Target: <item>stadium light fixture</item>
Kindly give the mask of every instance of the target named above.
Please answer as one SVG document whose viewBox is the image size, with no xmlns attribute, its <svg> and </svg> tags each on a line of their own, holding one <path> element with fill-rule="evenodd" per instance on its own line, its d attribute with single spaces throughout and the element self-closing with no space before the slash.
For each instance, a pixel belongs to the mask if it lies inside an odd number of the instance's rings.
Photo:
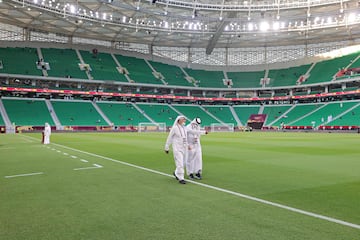
<svg viewBox="0 0 360 240">
<path fill-rule="evenodd" d="M 269 28 L 269 23 L 265 21 L 263 22 L 261 22 L 260 25 L 260 31 L 266 32 Z"/>
<path fill-rule="evenodd" d="M 253 31 L 254 30 L 254 26 L 253 23 L 248 23 L 248 29 L 249 31 Z"/>
<path fill-rule="evenodd" d="M 348 23 L 351 23 L 355 22 L 356 18 L 356 15 L 354 13 L 350 13 L 347 18 Z"/>
<path fill-rule="evenodd" d="M 70 13 L 75 14 L 76 12 L 76 7 L 74 5 L 70 5 L 70 8 L 69 6 Z"/>
<path fill-rule="evenodd" d="M 274 22 L 273 25 L 273 30 L 277 31 L 278 30 L 280 29 L 280 23 L 278 22 Z"/>
</svg>

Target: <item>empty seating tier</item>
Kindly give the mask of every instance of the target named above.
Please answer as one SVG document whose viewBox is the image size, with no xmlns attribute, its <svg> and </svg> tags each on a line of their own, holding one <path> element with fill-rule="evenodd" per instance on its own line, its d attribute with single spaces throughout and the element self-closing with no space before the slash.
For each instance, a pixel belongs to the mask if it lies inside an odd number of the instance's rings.
<svg viewBox="0 0 360 240">
<path fill-rule="evenodd" d="M 105 126 L 109 125 L 106 122 L 95 108 L 90 101 L 60 101 L 52 100 L 51 103 L 53 107 L 62 126 Z"/>
<path fill-rule="evenodd" d="M 43 126 L 47 121 L 50 125 L 54 125 L 54 124 L 49 111 L 46 105 L 45 100 L 41 99 L 2 99 L 2 101 L 11 123 L 15 123 L 16 126 Z"/>
<path fill-rule="evenodd" d="M 154 84 L 158 84 L 163 85 L 162 81 L 154 76 L 152 70 L 148 65 L 144 59 L 134 58 L 136 57 L 130 57 L 119 55 L 115 55 L 116 58 L 119 62 L 122 67 L 126 68 L 129 74 L 129 78 L 135 82 L 140 83 Z"/>
<path fill-rule="evenodd" d="M 164 122 L 168 126 L 172 126 L 176 118 L 179 114 L 169 107 L 168 105 L 164 104 L 149 104 L 137 103 L 137 106 L 141 109 L 152 119 L 156 122 L 160 123 Z"/>
<path fill-rule="evenodd" d="M 221 71 L 215 71 L 197 70 L 186 68 L 185 70 L 188 74 L 189 76 L 194 78 L 195 79 L 195 83 L 200 87 L 217 88 L 223 88 L 228 86 L 224 85 L 223 79 L 225 78 L 223 72 Z"/>
<path fill-rule="evenodd" d="M 116 126 L 137 126 L 141 122 L 151 122 L 140 112 L 130 103 L 107 102 L 97 102 L 97 104 L 101 110 L 109 119 Z"/>
<path fill-rule="evenodd" d="M 2 62 L 3 68 L 0 68 L 0 73 L 16 74 L 29 75 L 38 76 L 42 76 L 42 70 L 37 68 L 37 63 L 39 59 L 36 49 L 32 48 L 0 48 L 0 61 Z"/>
<path fill-rule="evenodd" d="M 227 72 L 227 74 L 228 78 L 232 80 L 233 86 L 231 87 L 238 88 L 259 88 L 262 86 L 260 81 L 265 75 L 265 71 L 259 71 L 257 72 Z"/>
<path fill-rule="evenodd" d="M 117 66 L 114 60 L 110 54 L 106 53 L 95 53 L 88 51 L 80 51 L 82 57 L 85 63 L 90 65 L 91 71 L 90 73 L 94 80 L 104 80 L 117 81 L 128 82 L 124 74 L 119 73 L 118 69 L 117 71 Z"/>
<path fill-rule="evenodd" d="M 156 71 L 161 73 L 164 77 L 164 81 L 168 83 L 168 85 L 187 86 L 194 86 L 194 85 L 190 83 L 185 79 L 185 75 L 179 67 L 172 65 L 165 64 L 157 62 L 149 61 Z"/>
<path fill-rule="evenodd" d="M 235 111 L 238 116 L 238 117 L 243 125 L 246 126 L 247 124 L 247 122 L 251 114 L 258 114 L 260 107 L 261 106 L 233 106 L 233 107 Z"/>
<path fill-rule="evenodd" d="M 41 49 L 44 59 L 44 61 L 49 63 L 51 69 L 47 71 L 48 76 L 54 77 L 69 78 L 88 79 L 85 71 L 80 70 L 79 64 L 80 62 L 75 50 L 69 49 L 51 49 L 43 48 Z"/>
</svg>

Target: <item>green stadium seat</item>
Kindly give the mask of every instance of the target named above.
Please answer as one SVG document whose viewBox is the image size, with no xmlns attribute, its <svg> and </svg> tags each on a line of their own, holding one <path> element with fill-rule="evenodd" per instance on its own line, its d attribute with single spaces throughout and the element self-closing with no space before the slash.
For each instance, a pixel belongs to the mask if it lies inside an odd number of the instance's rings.
<svg viewBox="0 0 360 240">
<path fill-rule="evenodd" d="M 163 85 L 163 82 L 159 79 L 158 79 L 153 75 L 152 70 L 145 61 L 146 60 L 142 59 L 120 55 L 115 54 L 116 59 L 117 59 L 122 67 L 126 68 L 129 74 L 129 78 L 135 82 L 139 83 L 156 84 Z"/>
<path fill-rule="evenodd" d="M 99 113 L 94 107 L 90 101 L 67 101 L 51 100 L 51 103 L 56 114 L 62 126 L 109 126 Z"/>
<path fill-rule="evenodd" d="M 15 123 L 16 126 L 43 126 L 47 122 L 53 126 L 55 125 L 52 119 L 44 99 L 13 99 L 3 98 L 2 101 L 11 123 Z"/>
<path fill-rule="evenodd" d="M 43 48 L 41 49 L 45 62 L 49 62 L 50 68 L 47 72 L 50 77 L 73 78 L 84 79 L 88 79 L 85 71 L 80 70 L 79 64 L 80 62 L 76 53 L 75 50 L 69 49 L 57 49 Z"/>
<path fill-rule="evenodd" d="M 299 119 L 291 123 L 290 126 L 312 126 L 314 122 L 314 126 L 319 126 L 324 124 L 327 123 L 328 117 L 331 116 L 334 118 L 338 115 L 357 104 L 357 102 L 338 102 L 334 103 L 330 102 L 323 107 L 318 109 L 315 111 L 309 114 L 309 112 L 308 111 L 306 115 L 304 115 L 305 117 Z"/>
<path fill-rule="evenodd" d="M 266 126 L 274 121 L 284 114 L 291 106 L 291 105 L 280 106 L 274 105 L 268 105 L 270 106 L 265 106 L 263 110 L 263 114 L 266 114 L 267 116 L 266 120 L 264 124 Z"/>
<path fill-rule="evenodd" d="M 249 120 L 250 115 L 254 114 L 258 114 L 259 112 L 260 106 L 258 105 L 246 105 L 242 106 L 236 105 L 238 106 L 233 106 L 233 108 L 241 122 L 245 127 L 247 124 L 248 118 Z"/>
<path fill-rule="evenodd" d="M 310 75 L 309 78 L 302 84 L 309 84 L 325 82 L 332 81 L 334 76 L 339 70 L 344 68 L 348 66 L 351 62 L 353 60 L 358 56 L 358 53 L 353 53 L 355 54 L 352 54 L 337 58 L 316 63 L 315 67 L 310 71 Z"/>
<path fill-rule="evenodd" d="M 292 86 L 296 85 L 297 81 L 298 80 L 300 76 L 305 75 L 311 65 L 309 63 L 308 65 L 304 65 L 296 67 L 292 67 L 285 69 L 273 69 L 269 70 L 268 78 L 270 78 L 270 84 L 267 85 L 267 87 L 273 87 L 288 86 Z"/>
<path fill-rule="evenodd" d="M 325 124 L 327 126 L 356 126 L 360 127 L 360 101 L 358 101 L 354 104 L 358 104 L 356 105 L 358 106 L 345 114 L 334 120 L 329 123 Z"/>
<path fill-rule="evenodd" d="M 232 88 L 259 88 L 263 86 L 260 83 L 261 79 L 265 77 L 265 71 L 258 71 L 256 72 L 227 72 L 227 74 L 228 78 L 232 80 L 233 84 Z"/>
<path fill-rule="evenodd" d="M 154 103 L 150 104 L 146 103 L 137 103 L 137 106 L 145 112 L 149 117 L 155 121 L 155 122 L 160 123 L 164 122 L 167 126 L 172 126 L 176 118 L 179 114 L 176 112 L 166 104 L 158 104 Z"/>
<path fill-rule="evenodd" d="M 94 54 L 93 52 L 85 51 L 80 51 L 80 53 L 85 63 L 90 65 L 91 71 L 90 73 L 94 80 L 106 80 L 115 81 L 128 82 L 128 81 L 124 75 L 124 74 L 119 73 L 118 69 L 117 71 L 117 66 L 114 60 L 110 54 L 106 53 L 100 53 Z"/>
<path fill-rule="evenodd" d="M 0 61 L 2 61 L 3 68 L 0 69 L 0 73 L 16 74 L 29 75 L 38 76 L 42 76 L 42 70 L 37 69 L 37 63 L 39 59 L 37 52 L 37 49 L 33 48 L 0 48 Z"/>
<path fill-rule="evenodd" d="M 281 123 L 284 123 L 284 125 L 289 125 L 293 122 L 307 114 L 311 112 L 324 105 L 325 104 L 320 103 L 318 104 L 298 104 L 289 112 L 286 115 L 279 119 L 271 125 L 274 126 L 281 127 Z M 306 126 L 312 126 L 310 125 L 312 124 L 308 125 Z"/>
<path fill-rule="evenodd" d="M 224 85 L 223 80 L 225 77 L 223 72 L 221 71 L 214 71 L 198 70 L 186 68 L 184 69 L 188 74 L 189 76 L 194 78 L 196 82 L 197 86 L 201 87 L 218 88 L 224 88 L 228 86 Z"/>
<path fill-rule="evenodd" d="M 172 105 L 172 106 L 183 115 L 187 117 L 190 121 L 194 119 L 196 117 L 200 117 L 202 121 L 201 125 L 204 126 L 211 126 L 212 123 L 219 123 L 218 121 L 211 116 L 198 106 L 196 105 L 195 105 L 175 104 Z M 189 123 L 188 121 L 187 124 Z"/>
<path fill-rule="evenodd" d="M 158 62 L 149 61 L 150 63 L 156 71 L 161 73 L 164 77 L 164 81 L 168 83 L 168 85 L 185 86 L 194 86 L 194 85 L 190 83 L 185 79 L 185 75 L 179 67 L 172 65 L 165 64 Z"/>
<path fill-rule="evenodd" d="M 220 106 L 207 105 L 202 107 L 206 110 L 225 123 L 231 123 L 235 125 L 233 126 L 237 126 L 238 125 L 231 111 L 230 112 L 230 107 L 226 105 Z"/>
<path fill-rule="evenodd" d="M 134 107 L 131 103 L 115 102 L 97 102 L 97 104 L 102 111 L 115 126 L 137 126 L 142 122 L 150 122 L 145 116 Z"/>
</svg>

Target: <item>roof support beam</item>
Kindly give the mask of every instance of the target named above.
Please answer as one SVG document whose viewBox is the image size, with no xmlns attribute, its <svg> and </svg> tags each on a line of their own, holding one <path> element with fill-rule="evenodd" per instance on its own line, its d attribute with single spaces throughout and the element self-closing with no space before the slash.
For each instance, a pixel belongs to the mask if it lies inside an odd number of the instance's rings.
<svg viewBox="0 0 360 240">
<path fill-rule="evenodd" d="M 215 47 L 224 30 L 225 26 L 236 16 L 236 12 L 230 12 L 227 18 L 223 18 L 219 24 L 214 34 L 210 39 L 208 44 L 206 48 L 206 54 L 209 55 L 211 54 Z"/>
</svg>

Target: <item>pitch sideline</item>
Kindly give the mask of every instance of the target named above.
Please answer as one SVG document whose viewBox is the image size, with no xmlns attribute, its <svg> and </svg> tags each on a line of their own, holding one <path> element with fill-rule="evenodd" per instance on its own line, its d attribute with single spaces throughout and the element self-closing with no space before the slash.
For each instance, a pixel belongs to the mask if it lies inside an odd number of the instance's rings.
<svg viewBox="0 0 360 240">
<path fill-rule="evenodd" d="M 202 183 L 197 181 L 185 180 L 197 185 L 218 191 L 226 193 L 243 198 L 257 202 L 276 207 L 301 214 L 320 219 L 346 226 L 353 228 L 360 229 L 360 225 L 352 223 L 322 215 L 292 207 L 281 204 L 276 203 L 262 199 L 243 194 L 229 190 Z M 52 143 L 51 144 L 67 149 L 89 155 L 91 156 L 100 158 L 132 167 L 146 171 L 173 178 L 173 175 L 164 173 L 159 171 L 143 167 L 133 164 L 125 162 L 108 157 L 84 151 L 66 146 L 60 144 Z M 26 137 L 34 139 L 33 137 L 27 136 Z"/>
</svg>

